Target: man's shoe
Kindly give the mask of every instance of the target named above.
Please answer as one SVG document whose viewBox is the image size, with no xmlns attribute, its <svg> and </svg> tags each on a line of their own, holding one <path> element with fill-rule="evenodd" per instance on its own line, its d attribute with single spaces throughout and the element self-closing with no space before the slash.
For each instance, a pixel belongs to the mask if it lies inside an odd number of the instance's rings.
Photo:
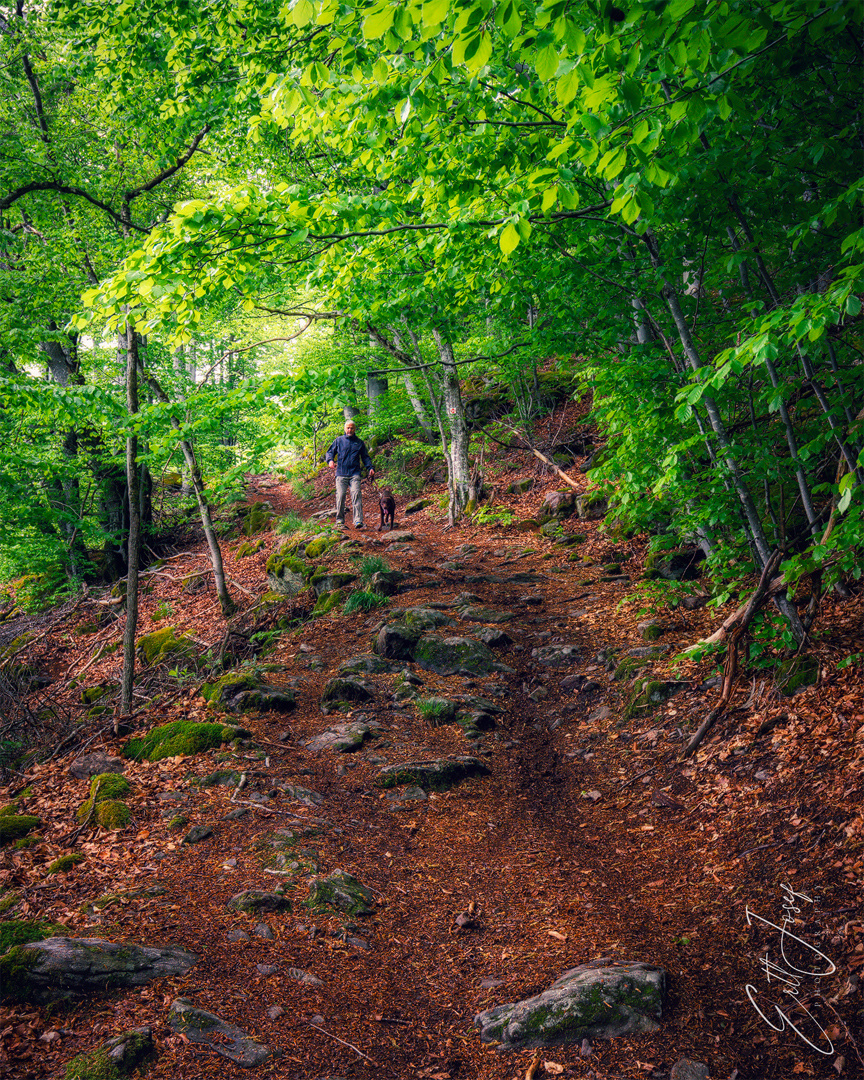
<svg viewBox="0 0 864 1080">
<path fill-rule="evenodd" d="M 338 520 L 334 522 L 334 528 L 341 530 L 344 530 L 345 526 L 344 520 L 343 522 Z"/>
<path fill-rule="evenodd" d="M 357 529 L 365 529 L 365 525 L 362 521 L 354 526 Z"/>
</svg>

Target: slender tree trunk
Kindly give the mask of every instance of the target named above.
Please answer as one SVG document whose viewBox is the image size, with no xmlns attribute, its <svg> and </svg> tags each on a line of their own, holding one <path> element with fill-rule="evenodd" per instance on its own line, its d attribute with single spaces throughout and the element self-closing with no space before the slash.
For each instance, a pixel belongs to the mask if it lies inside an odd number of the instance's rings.
<svg viewBox="0 0 864 1080">
<path fill-rule="evenodd" d="M 227 619 L 236 611 L 236 606 L 228 590 L 220 547 L 216 535 L 202 477 L 192 445 L 188 440 L 180 438 L 179 443 L 184 457 L 198 505 L 213 570 L 216 590 L 223 616 Z M 165 404 L 170 404 L 170 400 L 157 380 L 153 376 L 148 376 L 148 383 L 159 401 Z M 179 430 L 181 426 L 176 416 L 171 415 L 172 428 Z"/>
<path fill-rule="evenodd" d="M 458 371 L 451 343 L 437 328 L 433 332 L 438 352 L 442 375 L 443 402 L 449 431 L 449 454 L 451 470 L 451 496 L 448 518 L 452 526 L 467 512 L 471 512 L 476 507 L 477 495 L 472 483 L 468 454 L 470 431 L 465 421 L 464 411 L 458 377 Z"/>
<path fill-rule="evenodd" d="M 138 446 L 137 436 L 131 431 L 126 440 L 126 465 L 129 508 L 129 523 L 127 567 L 126 620 L 123 643 L 124 653 L 121 695 L 121 714 L 128 715 L 131 711 L 134 676 L 136 633 L 137 628 L 141 531 L 137 458 Z M 138 396 L 138 347 L 136 331 L 127 321 L 126 330 L 126 387 L 127 409 L 131 421 L 139 411 Z"/>
</svg>

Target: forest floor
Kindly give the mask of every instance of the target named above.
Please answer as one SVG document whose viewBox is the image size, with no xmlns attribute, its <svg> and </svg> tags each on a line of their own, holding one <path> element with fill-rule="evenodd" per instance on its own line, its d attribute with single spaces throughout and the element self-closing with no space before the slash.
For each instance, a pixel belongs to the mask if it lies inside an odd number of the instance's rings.
<svg viewBox="0 0 864 1080">
<path fill-rule="evenodd" d="M 863 1077 L 864 717 L 860 668 L 837 663 L 860 649 L 864 596 L 824 601 L 813 651 L 820 663 L 820 683 L 784 699 L 767 669 L 743 676 L 728 713 L 691 759 L 680 751 L 717 699 L 716 659 L 699 664 L 672 658 L 717 627 L 746 594 L 723 609 L 649 611 L 635 593 L 644 565 L 646 537 L 612 543 L 598 522 L 565 521 L 586 540 L 570 550 L 512 525 L 446 529 L 436 507 L 406 518 L 400 504 L 396 524 L 415 538 L 393 549 L 385 532 L 345 530 L 361 546 L 330 559 L 334 568 L 356 569 L 355 554 L 379 554 L 408 577 L 392 606 L 444 605 L 468 590 L 484 605 L 514 613 L 502 626 L 513 642 L 496 653 L 509 670 L 471 679 L 420 672 L 424 694 L 473 692 L 504 705 L 496 727 L 469 747 L 459 726 L 429 727 L 412 704 L 392 700 L 393 675 L 374 676 L 375 699 L 348 717 L 321 714 L 321 689 L 345 659 L 366 653 L 389 608 L 346 616 L 339 609 L 284 632 L 263 660 L 274 685 L 297 685 L 296 711 L 243 716 L 255 739 L 251 746 L 125 766 L 133 823 L 119 832 L 89 828 L 70 841 L 90 781 L 69 775 L 71 761 L 96 749 L 117 755 L 122 745 L 81 703 L 81 686 L 118 684 L 119 654 L 99 651 L 123 635 L 97 596 L 48 615 L 26 653 L 53 681 L 29 699 L 31 734 L 44 749 L 43 760 L 7 776 L 1 799 L 43 819 L 32 846 L 2 849 L 2 919 L 39 918 L 66 925 L 69 936 L 185 946 L 201 958 L 187 975 L 54 1007 L 8 1005 L 0 1008 L 0 1077 L 63 1077 L 69 1060 L 136 1024 L 151 1026 L 157 1051 L 146 1069 L 152 1078 L 240 1077 L 519 1080 L 529 1076 L 665 1079 L 681 1057 L 706 1064 L 712 1080 Z M 472 1018 L 486 1008 L 540 993 L 567 969 L 600 957 L 649 962 L 667 970 L 668 999 L 656 1034 L 503 1054 L 481 1043 Z M 226 633 L 211 586 L 186 595 L 181 581 L 209 567 L 203 539 L 190 533 L 146 581 L 139 633 L 171 625 L 214 647 Z M 185 1040 L 166 1024 L 175 998 L 188 997 L 278 1052 L 252 1071 Z M 487 763 L 491 774 L 409 802 L 375 786 L 382 765 L 470 753 Z M 628 681 L 614 681 L 609 662 L 645 645 L 637 625 L 651 615 L 660 623 L 662 654 L 639 672 L 682 684 L 668 702 L 624 720 Z M 209 718 L 195 676 L 150 672 L 142 675 L 138 732 L 172 720 Z M 375 897 L 373 914 L 359 919 L 303 907 L 309 875 L 339 868 L 353 874 Z M 535 471 L 530 455 L 513 453 L 486 464 L 492 483 L 534 477 L 529 493 L 496 497 L 524 520 L 561 481 Z M 285 538 L 265 530 L 261 551 L 236 561 L 243 536 L 223 544 L 233 594 L 246 606 L 267 590 L 266 560 Z M 323 470 L 305 502 L 275 476 L 249 478 L 248 498 L 307 515 L 332 505 L 332 478 Z M 352 755 L 310 750 L 309 739 L 361 713 L 380 724 L 376 738 Z M 293 910 L 255 918 L 227 909 L 228 898 L 248 887 L 269 890 L 285 880 Z M 275 829 L 289 826 L 298 838 L 296 877 L 274 874 L 266 856 Z M 571 643 L 579 653 L 566 670 L 544 668 L 533 649 Z M 179 813 L 213 833 L 192 845 L 167 824 Z M 246 773 L 244 790 L 199 783 L 218 768 Z M 72 850 L 85 858 L 66 873 L 48 874 L 48 864 Z M 783 920 L 810 950 L 784 956 Z M 320 984 L 298 982 L 296 969 L 312 973 Z M 603 574 L 611 561 L 622 563 L 622 575 Z M 471 623 L 449 632 L 471 635 Z"/>
</svg>

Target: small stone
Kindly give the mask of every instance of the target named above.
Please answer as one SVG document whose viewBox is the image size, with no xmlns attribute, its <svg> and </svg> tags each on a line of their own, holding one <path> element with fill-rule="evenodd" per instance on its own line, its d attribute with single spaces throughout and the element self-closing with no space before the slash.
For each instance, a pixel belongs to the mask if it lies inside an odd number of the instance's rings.
<svg viewBox="0 0 864 1080">
<path fill-rule="evenodd" d="M 228 933 L 227 937 L 230 942 L 235 943 L 243 941 L 250 941 L 250 935 L 240 928 L 232 928 Z"/>
<path fill-rule="evenodd" d="M 275 940 L 275 935 L 271 927 L 266 922 L 261 922 L 256 925 L 253 931 L 254 934 L 258 937 L 265 940 Z"/>
<path fill-rule="evenodd" d="M 40 1041 L 50 1044 L 61 1040 L 61 1033 L 55 1029 L 53 1029 L 43 1033 L 40 1037 Z"/>
<path fill-rule="evenodd" d="M 670 1074 L 670 1080 L 708 1080 L 709 1074 L 709 1070 L 707 1066 L 703 1064 L 686 1058 L 681 1058 L 672 1067 Z"/>
<path fill-rule="evenodd" d="M 68 772 L 74 777 L 80 779 L 86 779 L 94 775 L 99 775 L 107 773 L 123 773 L 125 769 L 125 762 L 120 758 L 108 755 L 103 752 L 96 752 L 75 760 L 70 766 Z"/>
<path fill-rule="evenodd" d="M 279 969 L 276 965 L 256 964 L 256 971 L 263 976 L 268 976 L 277 973 Z"/>
<path fill-rule="evenodd" d="M 206 825 L 199 825 L 192 828 L 186 835 L 181 842 L 184 845 L 190 845 L 199 843 L 207 839 L 212 836 L 214 831 L 212 826 Z"/>
<path fill-rule="evenodd" d="M 284 1014 L 284 1009 L 277 1005 L 275 1005 L 268 1008 L 266 1015 L 271 1020 L 276 1020 Z"/>
<path fill-rule="evenodd" d="M 493 989 L 505 984 L 505 980 L 498 978 L 485 978 L 480 981 L 480 989 Z"/>
</svg>

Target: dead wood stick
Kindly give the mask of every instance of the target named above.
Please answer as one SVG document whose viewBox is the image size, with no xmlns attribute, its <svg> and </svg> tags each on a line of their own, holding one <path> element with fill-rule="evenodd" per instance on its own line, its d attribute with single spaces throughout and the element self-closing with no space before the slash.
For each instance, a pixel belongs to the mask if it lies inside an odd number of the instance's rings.
<svg viewBox="0 0 864 1080">
<path fill-rule="evenodd" d="M 742 605 L 726 619 L 716 631 L 709 636 L 684 649 L 683 653 L 689 653 L 703 646 L 717 643 L 725 639 L 744 616 L 752 598 Z M 771 581 L 765 588 L 765 601 L 780 591 L 787 585 L 781 575 Z"/>
<path fill-rule="evenodd" d="M 499 420 L 498 423 L 503 427 L 510 431 L 526 445 L 522 448 L 529 450 L 532 454 L 549 467 L 563 480 L 575 490 L 582 492 L 579 485 L 552 461 L 534 447 L 523 433 Z M 502 445 L 507 445 L 497 439 L 488 432 L 486 432 L 492 440 Z"/>
<path fill-rule="evenodd" d="M 318 1025 L 310 1023 L 310 1027 L 332 1038 L 341 1044 L 353 1050 L 361 1057 L 368 1061 L 372 1064 L 377 1066 L 377 1063 L 365 1053 L 352 1044 L 342 1039 Z"/>
<path fill-rule="evenodd" d="M 244 771 L 240 777 L 231 799 L 232 804 L 237 801 L 237 796 L 247 782 L 247 775 Z"/>
<path fill-rule="evenodd" d="M 620 789 L 626 788 L 628 786 L 643 777 L 655 771 L 658 766 L 654 765 L 620 784 Z"/>
<path fill-rule="evenodd" d="M 241 591 L 245 593 L 250 596 L 257 598 L 257 594 L 253 591 L 241 585 L 233 579 L 228 579 L 229 583 Z"/>
<path fill-rule="evenodd" d="M 773 584 L 772 577 L 782 557 L 781 551 L 775 551 L 764 568 L 756 589 L 745 606 L 742 616 L 732 631 L 728 646 L 721 695 L 717 705 L 710 711 L 702 724 L 681 753 L 684 758 L 691 756 L 699 746 L 727 707 L 738 675 L 738 652 L 739 644 L 755 614 L 765 603 L 771 594 L 769 582 Z"/>
</svg>

